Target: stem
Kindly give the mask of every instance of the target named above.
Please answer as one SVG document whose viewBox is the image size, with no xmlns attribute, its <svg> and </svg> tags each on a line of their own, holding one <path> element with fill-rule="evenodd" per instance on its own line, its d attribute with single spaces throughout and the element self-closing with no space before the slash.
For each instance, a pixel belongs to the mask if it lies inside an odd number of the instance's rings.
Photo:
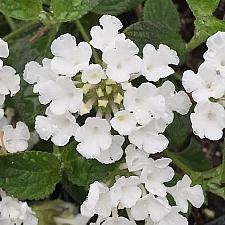
<svg viewBox="0 0 225 225">
<path fill-rule="evenodd" d="M 127 215 L 130 221 L 134 223 L 135 225 L 136 223 L 131 214 L 131 209 L 126 208 Z"/>
<path fill-rule="evenodd" d="M 33 21 L 29 23 L 28 23 L 16 30 L 7 35 L 3 38 L 6 42 L 7 41 L 15 37 L 21 33 L 22 33 L 26 32 L 37 25 L 37 21 Z"/>
<path fill-rule="evenodd" d="M 53 153 L 59 160 L 61 156 L 61 151 L 59 146 L 53 144 Z"/>
<path fill-rule="evenodd" d="M 174 164 L 179 168 L 190 176 L 192 177 L 196 175 L 197 175 L 198 172 L 196 172 L 191 169 L 179 160 L 179 159 L 176 154 L 176 153 L 173 152 L 168 150 L 165 150 L 164 153 L 165 156 L 170 158 L 172 159 Z"/>
<path fill-rule="evenodd" d="M 6 15 L 4 15 L 6 20 L 10 27 L 12 31 L 15 31 L 16 29 L 16 25 L 13 20 L 13 19 Z"/>
<path fill-rule="evenodd" d="M 84 40 L 89 43 L 90 41 L 90 37 L 84 28 L 82 24 L 79 20 L 77 20 L 75 21 L 76 25 L 80 31 L 81 34 Z M 96 50 L 91 46 L 92 47 L 93 55 L 93 57 L 96 64 L 101 63 L 101 61 Z"/>
</svg>

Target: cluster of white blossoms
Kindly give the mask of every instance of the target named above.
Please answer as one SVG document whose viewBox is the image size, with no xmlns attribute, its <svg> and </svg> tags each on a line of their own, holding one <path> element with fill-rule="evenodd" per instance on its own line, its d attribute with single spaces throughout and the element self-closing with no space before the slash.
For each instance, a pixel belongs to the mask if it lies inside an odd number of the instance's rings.
<svg viewBox="0 0 225 225">
<path fill-rule="evenodd" d="M 4 116 L 4 104 L 6 95 L 14 96 L 20 89 L 20 77 L 12 67 L 3 65 L 3 62 L 0 58 L 0 140 L 0 144 L 3 150 L 11 153 L 22 151 L 28 149 L 28 142 L 30 139 L 30 134 L 28 128 L 25 123 L 20 121 L 15 124 L 15 128 L 10 124 L 11 118 Z M 1 39 L 0 39 L 0 57 L 7 58 L 9 55 L 8 43 Z"/>
<path fill-rule="evenodd" d="M 147 153 L 138 149 L 133 145 L 129 145 L 126 149 L 126 164 L 129 172 L 133 173 L 133 175 L 129 177 L 119 177 L 111 188 L 102 183 L 96 181 L 91 185 L 87 199 L 81 206 L 81 214 L 87 217 L 91 217 L 96 214 L 98 215 L 97 223 L 92 223 L 92 225 L 135 225 L 137 221 L 145 221 L 145 225 L 187 225 L 188 223 L 187 219 L 178 212 L 187 213 L 188 211 L 188 205 L 189 203 L 198 208 L 204 203 L 204 197 L 202 189 L 200 185 L 191 186 L 191 180 L 186 174 L 174 187 L 167 187 L 166 183 L 173 179 L 174 171 L 169 165 L 172 160 L 167 158 L 163 158 L 155 160 L 149 157 Z M 167 193 L 173 196 L 176 205 L 171 206 L 167 198 Z M 126 209 L 126 211 L 128 218 L 119 215 L 118 210 Z"/>
<path fill-rule="evenodd" d="M 18 74 L 17 75 L 15 69 L 9 66 L 3 66 L 3 61 L 0 59 L 0 119 L 4 116 L 4 112 L 3 107 L 2 107 L 5 101 L 5 96 L 7 95 L 14 96 L 20 89 L 20 78 Z M 5 58 L 7 58 L 9 55 L 9 51 L 7 42 L 0 38 L 0 58 Z"/>
<path fill-rule="evenodd" d="M 4 192 L 0 190 L 1 194 L 0 209 L 0 224 L 3 225 L 37 225 L 38 223 L 37 219 L 32 211 L 32 209 L 28 206 L 26 202 L 21 202 L 14 198 L 7 196 L 6 196 Z"/>
<path fill-rule="evenodd" d="M 39 114 L 36 118 L 35 128 L 41 138 L 45 140 L 50 139 L 55 145 L 64 146 L 73 138 L 78 142 L 76 150 L 87 159 L 96 159 L 100 162 L 106 164 L 113 163 L 121 159 L 124 154 L 124 143 L 130 142 L 125 150 L 126 162 L 124 166 L 132 175 L 128 177 L 116 177 L 116 181 L 113 186 L 109 187 L 105 184 L 96 181 L 91 185 L 87 199 L 81 206 L 82 216 L 91 217 L 98 214 L 96 225 L 134 225 L 136 221 L 142 220 L 146 221 L 146 225 L 188 225 L 187 219 L 179 213 L 188 211 L 188 201 L 195 207 L 200 207 L 204 201 L 202 188 L 198 185 L 192 187 L 190 178 L 186 175 L 173 187 L 167 187 L 167 183 L 174 177 L 174 171 L 169 165 L 171 161 L 168 157 L 155 160 L 149 155 L 162 152 L 167 148 L 169 141 L 163 134 L 168 124 L 173 122 L 174 112 L 184 115 L 188 113 L 192 102 L 184 91 L 176 91 L 173 82 L 165 81 L 160 87 L 150 82 L 156 82 L 174 73 L 173 69 L 170 65 L 178 65 L 179 59 L 176 52 L 165 45 L 161 44 L 157 50 L 152 44 L 145 45 L 143 49 L 143 57 L 138 56 L 139 48 L 130 40 L 126 38 L 125 34 L 119 32 L 122 28 L 122 23 L 116 17 L 105 15 L 100 18 L 100 26 L 93 26 L 90 33 L 92 39 L 90 43 L 84 42 L 77 43 L 76 38 L 69 34 L 60 35 L 51 45 L 52 59 L 44 58 L 42 65 L 33 61 L 26 64 L 23 76 L 28 83 L 33 85 L 33 92 L 38 94 L 40 103 L 48 106 L 44 116 Z M 91 63 L 92 48 L 96 49 L 102 53 L 101 62 Z M 147 81 L 138 86 L 134 86 L 133 80 L 140 76 L 144 76 Z M 118 209 L 126 209 L 128 218 L 120 216 Z M 167 198 L 171 194 L 176 204 L 170 205 Z"/>
<path fill-rule="evenodd" d="M 194 110 L 194 113 L 191 114 L 191 120 L 194 133 L 201 138 L 207 138 L 211 140 L 218 140 L 222 137 L 225 126 L 225 109 L 224 111 L 225 103 L 225 51 L 225 32 L 218 32 L 207 39 L 207 43 L 208 50 L 204 54 L 204 62 L 200 66 L 198 70 L 197 74 L 190 70 L 184 72 L 182 81 L 183 85 L 187 92 L 191 93 L 194 100 L 197 103 Z"/>
</svg>

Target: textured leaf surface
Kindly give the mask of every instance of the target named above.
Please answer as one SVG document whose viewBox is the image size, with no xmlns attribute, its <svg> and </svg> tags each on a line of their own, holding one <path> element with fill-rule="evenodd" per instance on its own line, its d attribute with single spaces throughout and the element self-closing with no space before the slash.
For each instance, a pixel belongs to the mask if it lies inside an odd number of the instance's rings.
<svg viewBox="0 0 225 225">
<path fill-rule="evenodd" d="M 179 32 L 181 24 L 178 12 L 175 7 L 172 1 L 173 0 L 147 0 L 145 4 L 144 11 L 144 20 L 146 21 L 157 22 L 157 24 L 160 20 L 164 25 L 167 25 L 170 30 L 174 30 L 174 32 Z"/>
<path fill-rule="evenodd" d="M 179 32 L 180 30 L 180 21 L 178 13 L 174 5 L 171 0 L 147 0 L 145 4 L 144 11 L 144 21 L 138 22 L 129 26 L 125 31 L 125 34 L 132 40 L 142 49 L 144 45 L 149 43 L 154 45 L 157 49 L 160 44 L 165 44 L 177 51 L 179 56 L 182 57 L 185 55 L 186 49 L 185 44 Z"/>
<path fill-rule="evenodd" d="M 24 153 L 19 153 L 4 155 L 0 156 L 0 187 L 4 190 L 9 194 L 21 200 L 26 199 L 32 200 L 35 199 L 42 199 L 49 196 L 54 190 L 56 185 L 61 179 L 61 165 L 59 160 L 53 155 L 49 153 L 41 152 L 22 152 Z"/>
<path fill-rule="evenodd" d="M 166 135 L 170 142 L 170 146 L 174 147 L 178 147 L 182 146 L 189 136 L 192 131 L 191 125 L 189 117 L 189 114 L 184 116 L 181 115 L 177 113 L 175 113 L 175 116 L 173 122 L 167 127 L 166 131 Z"/>
<path fill-rule="evenodd" d="M 119 15 L 130 10 L 139 4 L 143 2 L 143 0 L 107 0 L 100 0 L 100 3 L 95 7 L 93 11 L 99 14 L 100 14 Z"/>
<path fill-rule="evenodd" d="M 225 31 L 225 22 L 214 17 L 213 14 L 219 3 L 219 0 L 188 0 L 189 7 L 190 7 L 196 18 L 195 23 L 195 34 L 191 41 L 188 45 L 188 47 L 190 50 L 196 47 L 206 40 L 208 37 L 212 35 L 218 31 Z"/>
<path fill-rule="evenodd" d="M 67 146 L 62 155 L 63 168 L 67 175 L 70 182 L 77 185 L 81 186 L 85 186 L 89 185 L 95 181 L 97 180 L 101 180 L 108 176 L 109 173 L 115 168 L 114 164 L 109 165 L 105 165 L 100 163 L 96 160 L 87 160 L 76 151 L 76 146 L 73 142 L 71 144 Z"/>
<path fill-rule="evenodd" d="M 37 19 L 42 10 L 42 5 L 40 0 L 1 0 L 0 3 L 0 11 L 1 11 L 8 16 L 18 19 L 24 20 L 28 20 Z"/>
<path fill-rule="evenodd" d="M 207 159 L 204 153 L 203 153 L 201 144 L 196 141 L 195 139 L 191 139 L 191 141 L 188 147 L 180 153 L 177 154 L 179 160 L 190 168 L 195 171 L 203 171 L 208 170 L 212 168 L 212 165 L 209 159 Z"/>
<path fill-rule="evenodd" d="M 80 18 L 94 8 L 99 2 L 99 0 L 52 0 L 51 3 L 51 7 L 53 11 L 54 18 L 56 21 L 63 22 L 74 20 L 76 20 Z"/>
</svg>

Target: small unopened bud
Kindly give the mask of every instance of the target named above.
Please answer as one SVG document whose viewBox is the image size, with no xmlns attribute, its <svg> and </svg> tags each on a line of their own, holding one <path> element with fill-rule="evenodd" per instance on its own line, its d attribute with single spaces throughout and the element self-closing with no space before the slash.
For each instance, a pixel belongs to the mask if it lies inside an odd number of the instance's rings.
<svg viewBox="0 0 225 225">
<path fill-rule="evenodd" d="M 108 100 L 98 100 L 98 106 L 101 107 L 106 107 L 108 103 Z"/>
<path fill-rule="evenodd" d="M 122 102 L 123 98 L 123 97 L 119 92 L 114 98 L 114 102 L 118 104 L 120 104 Z"/>
<path fill-rule="evenodd" d="M 92 90 L 93 85 L 91 84 L 87 84 L 87 83 L 83 85 L 83 90 L 84 94 L 87 94 L 90 90 L 91 88 Z"/>
<path fill-rule="evenodd" d="M 104 94 L 101 88 L 99 87 L 96 92 L 98 96 L 99 97 L 103 97 L 104 95 Z"/>
<path fill-rule="evenodd" d="M 110 79 L 107 79 L 106 81 L 106 85 L 112 85 L 116 84 L 116 82 Z"/>
<path fill-rule="evenodd" d="M 106 92 L 108 95 L 111 94 L 111 93 L 113 89 L 111 86 L 106 86 Z"/>
</svg>

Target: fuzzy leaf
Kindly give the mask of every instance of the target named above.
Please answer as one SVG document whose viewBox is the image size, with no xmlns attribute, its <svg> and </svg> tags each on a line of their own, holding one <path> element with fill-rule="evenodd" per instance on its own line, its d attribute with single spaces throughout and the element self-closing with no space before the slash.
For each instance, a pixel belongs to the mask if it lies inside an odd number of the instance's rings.
<svg viewBox="0 0 225 225">
<path fill-rule="evenodd" d="M 108 165 L 102 164 L 96 160 L 85 159 L 84 157 L 79 154 L 76 150 L 76 146 L 73 142 L 71 144 L 67 146 L 65 150 L 63 151 L 62 156 L 63 167 L 69 181 L 76 185 L 81 186 L 87 186 L 97 180 L 101 180 L 108 176 L 109 173 L 115 168 L 115 164 Z"/>
<path fill-rule="evenodd" d="M 96 13 L 104 15 L 102 14 L 116 15 L 114 16 L 121 14 L 130 10 L 139 4 L 140 4 L 144 1 L 142 0 L 122 0 L 124 1 L 118 0 L 100 0 L 100 3 L 95 7 L 93 11 Z"/>
<path fill-rule="evenodd" d="M 0 11 L 1 11 L 5 14 L 10 17 L 17 18 L 15 19 L 27 20 L 38 19 L 40 12 L 41 14 L 42 8 L 42 4 L 40 0 L 1 0 L 0 3 Z"/>
<path fill-rule="evenodd" d="M 132 40 L 142 49 L 144 45 L 149 43 L 154 45 L 157 49 L 160 44 L 165 44 L 177 51 L 179 56 L 184 57 L 186 49 L 184 41 L 179 33 L 180 29 L 180 21 L 178 13 L 174 5 L 171 0 L 147 0 L 145 4 L 144 11 L 144 21 L 136 23 L 131 25 L 125 30 L 125 34 Z"/>
<path fill-rule="evenodd" d="M 53 11 L 53 16 L 55 21 L 61 22 L 65 22 L 79 19 L 80 18 L 94 8 L 99 2 L 99 0 L 52 0 L 51 3 L 51 7 Z"/>
<path fill-rule="evenodd" d="M 189 118 L 189 114 L 184 116 L 181 115 L 177 113 L 175 113 L 174 121 L 166 128 L 166 135 L 168 138 L 170 142 L 170 146 L 171 146 L 174 148 L 182 146 L 189 136 L 192 130 L 191 125 Z"/>
<path fill-rule="evenodd" d="M 137 44 L 140 49 L 143 49 L 144 45 L 149 43 L 154 45 L 157 49 L 160 44 L 165 44 L 177 51 L 179 56 L 181 56 L 185 54 L 185 44 L 180 35 L 172 30 L 165 24 L 161 22 L 158 22 L 145 21 L 141 22 L 138 22 L 131 25 L 124 31 L 128 38 L 132 40 Z"/>
<path fill-rule="evenodd" d="M 17 153 L 5 155 L 0 156 L 0 187 L 4 190 L 9 194 L 21 200 L 27 199 L 31 200 L 35 200 L 42 199 L 49 196 L 54 190 L 56 185 L 61 179 L 61 166 L 60 162 L 53 154 L 42 152 L 25 152 L 21 153 Z"/>
<path fill-rule="evenodd" d="M 188 147 L 180 153 L 177 154 L 179 160 L 190 168 L 195 171 L 203 171 L 208 170 L 212 168 L 212 165 L 209 159 L 207 159 L 205 155 L 202 151 L 202 147 L 195 139 L 191 139 L 191 141 Z"/>
<path fill-rule="evenodd" d="M 144 20 L 147 21 L 156 22 L 163 21 L 164 24 L 168 26 L 169 29 L 175 31 L 173 32 L 178 33 L 180 30 L 181 25 L 179 15 L 174 4 L 173 4 L 172 0 L 147 0 L 145 4 L 144 11 Z"/>
<path fill-rule="evenodd" d="M 220 20 L 213 16 L 213 13 L 217 7 L 219 3 L 219 0 L 188 0 L 189 7 L 190 7 L 196 18 L 195 23 L 195 32 L 194 36 L 188 45 L 189 50 L 193 49 L 205 41 L 208 37 L 212 35 L 218 31 L 225 31 L 225 22 L 222 20 Z"/>
</svg>

